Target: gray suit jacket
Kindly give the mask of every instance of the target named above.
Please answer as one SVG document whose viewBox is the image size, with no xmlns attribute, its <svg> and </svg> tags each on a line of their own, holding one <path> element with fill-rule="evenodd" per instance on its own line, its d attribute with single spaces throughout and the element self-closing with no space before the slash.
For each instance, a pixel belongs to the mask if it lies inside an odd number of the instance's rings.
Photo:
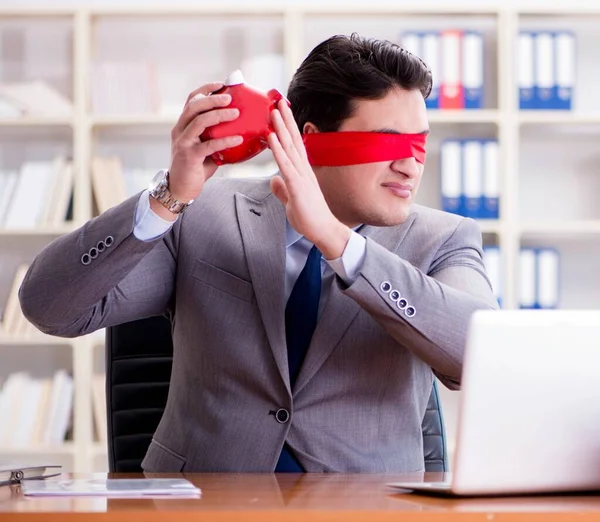
<svg viewBox="0 0 600 522">
<path fill-rule="evenodd" d="M 284 329 L 285 211 L 269 188 L 268 180 L 212 179 L 197 201 L 166 235 L 152 242 L 139 241 L 133 233 L 137 195 L 47 246 L 34 260 L 20 290 L 21 305 L 26 317 L 42 331 L 55 336 L 74 337 L 122 322 L 168 313 L 172 321 L 174 356 L 170 390 L 165 412 L 142 465 L 146 471 L 224 471 L 271 472 L 286 440 L 307 471 L 402 472 L 424 470 L 421 424 L 432 386 L 434 372 L 451 389 L 459 386 L 466 331 L 470 314 L 477 309 L 497 307 L 482 263 L 481 234 L 474 221 L 416 205 L 405 224 L 384 228 L 364 226 L 358 231 L 367 238 L 365 263 L 356 281 L 348 288 L 338 277 L 332 287 L 295 386 L 290 387 Z M 110 235 L 114 243 L 86 265 L 81 256 Z M 393 299 L 386 282 L 416 310 L 410 318 Z M 282 407 L 292 415 L 288 422 L 280 423 L 273 413 Z"/>
</svg>

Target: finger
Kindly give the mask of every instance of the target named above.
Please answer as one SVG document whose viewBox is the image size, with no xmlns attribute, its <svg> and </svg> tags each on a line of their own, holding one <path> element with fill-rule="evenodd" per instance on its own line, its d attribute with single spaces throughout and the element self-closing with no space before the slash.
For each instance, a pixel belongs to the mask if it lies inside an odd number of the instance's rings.
<svg viewBox="0 0 600 522">
<path fill-rule="evenodd" d="M 208 157 L 216 152 L 230 148 L 240 145 L 243 141 L 243 137 L 239 135 L 222 138 L 214 139 L 204 142 L 202 142 L 196 145 L 198 153 L 199 154 L 204 157 Z"/>
<path fill-rule="evenodd" d="M 220 89 L 224 86 L 224 82 L 213 82 L 204 85 L 191 92 L 188 96 L 186 102 L 186 106 L 193 98 L 198 97 L 207 96 L 212 93 Z"/>
<path fill-rule="evenodd" d="M 276 109 L 272 111 L 273 126 L 279 142 L 294 165 L 298 168 L 300 167 L 300 157 L 293 142 L 290 134 L 287 129 L 279 110 Z"/>
<path fill-rule="evenodd" d="M 268 136 L 267 140 L 276 162 L 285 181 L 292 180 L 297 176 L 297 172 L 292 162 L 281 145 L 278 138 L 277 134 L 273 132 Z"/>
<path fill-rule="evenodd" d="M 202 113 L 194 118 L 187 127 L 179 139 L 180 143 L 185 146 L 191 146 L 200 142 L 200 135 L 204 132 L 206 128 L 210 127 L 222 122 L 232 121 L 238 118 L 239 114 L 239 110 L 235 108 L 230 109 L 217 109 L 204 113 Z"/>
<path fill-rule="evenodd" d="M 205 158 L 205 160 L 203 164 L 204 167 L 205 177 L 206 180 L 213 176 L 216 171 L 218 168 L 218 166 L 210 156 Z"/>
<path fill-rule="evenodd" d="M 214 94 L 216 95 L 205 96 L 201 96 L 191 100 L 185 107 L 173 129 L 172 133 L 173 137 L 177 138 L 179 134 L 183 133 L 186 128 L 195 117 L 202 113 L 211 111 L 211 110 L 224 107 L 230 104 L 231 100 L 231 96 L 228 94 Z"/>
<path fill-rule="evenodd" d="M 302 158 L 307 158 L 306 151 L 302 137 L 295 120 L 292 112 L 286 101 L 283 99 L 278 102 L 278 108 L 287 129 L 290 134 L 291 138 L 298 153 Z"/>
<path fill-rule="evenodd" d="M 284 206 L 288 204 L 289 198 L 289 194 L 284 180 L 279 176 L 275 176 L 271 179 L 270 186 L 271 190 L 275 196 L 279 199 Z"/>
</svg>

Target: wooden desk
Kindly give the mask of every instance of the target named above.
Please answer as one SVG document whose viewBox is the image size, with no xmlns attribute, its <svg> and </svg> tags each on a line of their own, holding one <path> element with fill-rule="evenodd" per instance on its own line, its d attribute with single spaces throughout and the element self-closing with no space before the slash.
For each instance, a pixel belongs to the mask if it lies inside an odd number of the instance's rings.
<svg viewBox="0 0 600 522">
<path fill-rule="evenodd" d="M 166 477 L 185 477 L 202 489 L 202 496 L 198 499 L 145 499 L 141 500 L 89 498 L 38 499 L 24 498 L 16 488 L 9 490 L 5 487 L 0 488 L 0 522 L 7 520 L 18 522 L 55 522 L 104 521 L 116 522 L 159 521 L 201 521 L 238 522 L 247 520 L 259 522 L 312 521 L 322 522 L 437 521 L 536 521 L 569 521 L 600 520 L 600 496 L 586 496 L 536 497 L 454 500 L 393 492 L 385 483 L 402 480 L 442 480 L 442 474 L 396 475 L 360 475 L 314 474 L 301 475 L 237 474 L 185 474 L 181 475 L 146 475 Z M 141 477 L 144 475 L 109 475 L 113 477 Z M 85 478 L 85 474 L 72 476 Z"/>
</svg>

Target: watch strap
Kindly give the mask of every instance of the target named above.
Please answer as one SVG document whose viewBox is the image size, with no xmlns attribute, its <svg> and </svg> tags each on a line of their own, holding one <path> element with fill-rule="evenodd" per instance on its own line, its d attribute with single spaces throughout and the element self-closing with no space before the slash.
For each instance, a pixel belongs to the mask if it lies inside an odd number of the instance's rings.
<svg viewBox="0 0 600 522">
<path fill-rule="evenodd" d="M 152 197 L 168 210 L 174 214 L 182 214 L 193 202 L 193 200 L 185 203 L 181 202 L 175 198 L 169 189 L 169 174 L 166 170 L 164 180 L 155 189 L 150 191 L 150 196 Z"/>
</svg>

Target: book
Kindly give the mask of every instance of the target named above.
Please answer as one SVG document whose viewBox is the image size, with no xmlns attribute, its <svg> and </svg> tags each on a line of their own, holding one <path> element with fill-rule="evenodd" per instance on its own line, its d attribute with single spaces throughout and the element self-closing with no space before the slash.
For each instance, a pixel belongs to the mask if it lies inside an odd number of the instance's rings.
<svg viewBox="0 0 600 522">
<path fill-rule="evenodd" d="M 483 108 L 484 77 L 484 41 L 482 33 L 474 31 L 465 31 L 463 35 L 462 48 L 462 58 L 463 92 L 464 97 L 463 108 L 468 109 L 479 109 Z"/>
<path fill-rule="evenodd" d="M 60 446 L 64 443 L 72 426 L 73 390 L 73 379 L 65 369 L 59 369 L 54 372 L 54 377 L 38 378 L 32 378 L 27 372 L 14 372 L 8 375 L 0 391 L 0 418 L 5 420 L 0 426 L 0 448 L 7 450 L 9 455 L 11 449 L 17 447 L 25 448 L 39 446 L 45 447 Z"/>
<path fill-rule="evenodd" d="M 184 497 L 198 498 L 202 491 L 186 479 L 153 478 L 133 479 L 83 478 L 81 479 L 57 479 L 45 481 L 27 481 L 22 483 L 23 495 L 28 496 L 92 496 L 128 498 L 175 497 L 179 498 Z"/>
<path fill-rule="evenodd" d="M 572 103 L 576 72 L 576 47 L 575 36 L 573 32 L 565 31 L 560 31 L 554 34 L 556 71 L 555 69 L 555 89 L 556 87 L 554 109 L 572 110 Z"/>
<path fill-rule="evenodd" d="M 429 109 L 439 109 L 440 86 L 442 82 L 441 70 L 442 72 L 440 50 L 440 37 L 438 32 L 432 32 L 430 31 L 423 34 L 422 39 L 422 55 L 420 55 L 426 64 L 431 70 L 433 82 L 431 93 L 426 100 L 426 107 Z"/>
<path fill-rule="evenodd" d="M 502 306 L 502 282 L 503 278 L 502 267 L 502 259 L 500 249 L 498 246 L 485 245 L 483 248 L 483 260 L 487 275 L 492 287 L 493 294 L 497 301 L 499 306 Z"/>
<path fill-rule="evenodd" d="M 445 140 L 441 146 L 440 162 L 441 184 L 442 210 L 457 214 L 463 214 L 462 174 L 462 149 L 461 142 L 456 140 Z"/>
<path fill-rule="evenodd" d="M 499 219 L 500 183 L 499 146 L 497 140 L 482 140 L 483 148 L 483 164 L 482 203 L 482 214 L 480 217 L 488 219 Z"/>
<path fill-rule="evenodd" d="M 553 248 L 539 248 L 537 252 L 537 292 L 536 297 L 537 307 L 541 309 L 553 309 L 559 307 L 560 279 L 560 258 L 558 250 Z"/>
<path fill-rule="evenodd" d="M 4 83 L 0 82 L 0 99 L 2 100 L 3 112 L 13 117 L 25 115 L 32 116 L 41 116 L 68 117 L 72 116 L 73 110 L 73 104 L 69 99 L 46 82 L 38 80 L 31 81 Z"/>
<path fill-rule="evenodd" d="M 553 33 L 546 31 L 535 33 L 534 40 L 534 108 L 543 110 L 554 109 L 555 77 L 556 66 L 555 59 L 554 38 Z"/>
<path fill-rule="evenodd" d="M 476 218 L 482 217 L 483 179 L 483 149 L 481 140 L 464 140 L 462 143 L 462 180 L 463 210 L 463 215 L 467 217 Z"/>
<path fill-rule="evenodd" d="M 519 34 L 518 43 L 518 78 L 519 108 L 522 110 L 530 110 L 536 108 L 534 92 L 534 68 L 535 64 L 534 33 L 529 31 L 523 31 Z"/>
<path fill-rule="evenodd" d="M 28 466 L 21 466 L 14 464 L 0 464 L 0 485 L 6 485 L 18 483 L 27 480 L 35 480 L 58 476 L 60 473 L 47 472 L 50 469 L 58 469 L 62 466 L 52 465 Z"/>
</svg>

